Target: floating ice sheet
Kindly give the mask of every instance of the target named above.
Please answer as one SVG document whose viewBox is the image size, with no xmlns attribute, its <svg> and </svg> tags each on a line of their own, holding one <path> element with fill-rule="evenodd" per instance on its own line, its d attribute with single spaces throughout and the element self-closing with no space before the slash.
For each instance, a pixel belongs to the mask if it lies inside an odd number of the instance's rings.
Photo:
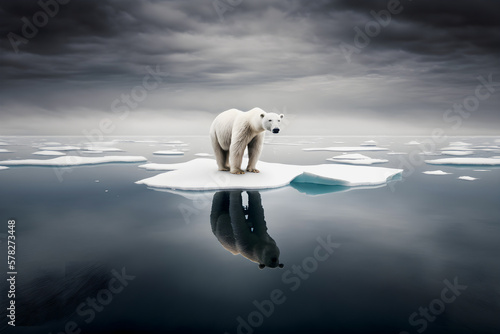
<svg viewBox="0 0 500 334">
<path fill-rule="evenodd" d="M 476 180 L 478 179 L 470 176 L 461 176 L 457 178 L 461 180 L 472 181 Z"/>
<path fill-rule="evenodd" d="M 159 151 L 153 152 L 153 154 L 158 155 L 184 155 L 184 152 L 175 150 L 161 150 L 163 151 Z"/>
<path fill-rule="evenodd" d="M 470 157 L 465 158 L 447 158 L 432 160 L 425 160 L 425 162 L 429 164 L 440 165 L 496 165 L 500 165 L 500 159 L 492 158 L 484 158 Z"/>
<path fill-rule="evenodd" d="M 66 151 L 74 150 L 78 150 L 82 149 L 80 147 L 72 146 L 66 145 L 68 146 L 50 146 L 40 147 L 41 150 L 59 151 Z"/>
<path fill-rule="evenodd" d="M 5 149 L 0 149 L 0 153 L 12 153 L 12 151 Z"/>
<path fill-rule="evenodd" d="M 345 154 L 326 159 L 326 160 L 339 163 L 351 164 L 364 165 L 369 165 L 379 163 L 385 163 L 389 161 L 385 159 L 374 159 L 364 155 L 354 153 L 356 154 Z"/>
<path fill-rule="evenodd" d="M 430 175 L 444 175 L 453 174 L 451 173 L 445 172 L 441 170 L 436 170 L 432 171 L 426 171 L 422 172 L 422 173 Z"/>
<path fill-rule="evenodd" d="M 367 186 L 384 184 L 397 175 L 401 174 L 403 170 L 378 167 L 354 166 L 326 164 L 305 166 L 274 163 L 259 162 L 257 167 L 262 171 L 258 173 L 248 173 L 241 175 L 232 174 L 228 172 L 218 171 L 216 163 L 213 159 L 198 158 L 187 162 L 175 164 L 148 164 L 139 166 L 151 170 L 172 170 L 137 182 L 137 184 L 144 184 L 150 187 L 168 189 L 190 191 L 205 191 L 239 189 L 267 189 L 283 187 L 293 182 L 309 183 L 323 185 L 358 186 Z M 246 164 L 245 158 L 242 164 Z"/>
<path fill-rule="evenodd" d="M 84 148 L 85 150 L 90 151 L 107 152 L 123 152 L 123 150 L 118 148 L 112 147 L 97 147 L 93 146 L 95 147 L 88 147 Z"/>
<path fill-rule="evenodd" d="M 0 166 L 0 170 L 4 170 L 10 168 L 5 166 Z"/>
<path fill-rule="evenodd" d="M 43 150 L 42 151 L 38 151 L 31 154 L 35 155 L 50 156 L 63 156 L 67 154 L 65 153 L 57 151 Z"/>
<path fill-rule="evenodd" d="M 389 149 L 385 148 L 369 146 L 360 146 L 358 147 L 334 147 L 314 148 L 304 148 L 303 151 L 332 151 L 343 152 L 362 151 L 385 151 Z"/>
<path fill-rule="evenodd" d="M 147 159 L 141 156 L 115 156 L 93 157 L 69 156 L 63 156 L 59 157 L 45 160 L 39 159 L 32 159 L 10 160 L 0 161 L 0 165 L 17 166 L 48 166 L 61 167 L 85 165 L 89 165 L 111 163 L 118 163 L 141 162 L 147 161 Z"/>
</svg>

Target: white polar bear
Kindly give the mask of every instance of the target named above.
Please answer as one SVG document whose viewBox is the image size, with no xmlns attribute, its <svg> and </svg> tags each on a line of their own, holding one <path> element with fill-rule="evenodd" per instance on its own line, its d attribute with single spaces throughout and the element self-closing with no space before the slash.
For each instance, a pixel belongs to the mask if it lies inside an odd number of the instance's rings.
<svg viewBox="0 0 500 334">
<path fill-rule="evenodd" d="M 237 109 L 230 109 L 219 114 L 214 120 L 210 129 L 210 136 L 219 170 L 224 171 L 228 170 L 234 174 L 242 174 L 246 173 L 241 169 L 242 160 L 245 148 L 248 146 L 248 153 L 249 159 L 246 171 L 257 173 L 260 171 L 255 168 L 263 147 L 264 131 L 267 130 L 273 133 L 278 133 L 280 130 L 280 124 L 283 114 L 267 113 L 259 108 L 254 108 L 246 112 L 241 111 Z"/>
</svg>

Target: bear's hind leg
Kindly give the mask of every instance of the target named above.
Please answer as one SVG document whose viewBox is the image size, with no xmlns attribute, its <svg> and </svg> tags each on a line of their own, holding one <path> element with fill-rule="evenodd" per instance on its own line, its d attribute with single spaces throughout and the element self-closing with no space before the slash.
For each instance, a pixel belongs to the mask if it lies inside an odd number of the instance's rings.
<svg viewBox="0 0 500 334">
<path fill-rule="evenodd" d="M 222 149 L 216 137 L 212 137 L 212 144 L 217 164 L 220 171 L 229 171 L 230 169 L 227 162 L 228 160 L 228 152 Z"/>
</svg>

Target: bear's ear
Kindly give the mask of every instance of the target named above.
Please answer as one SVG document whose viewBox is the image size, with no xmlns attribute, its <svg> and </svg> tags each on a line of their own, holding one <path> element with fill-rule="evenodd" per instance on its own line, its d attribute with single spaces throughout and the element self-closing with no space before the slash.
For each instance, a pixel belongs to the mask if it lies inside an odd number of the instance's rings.
<svg viewBox="0 0 500 334">
<path fill-rule="evenodd" d="M 264 269 L 265 268 L 265 264 L 259 264 L 259 269 Z"/>
<path fill-rule="evenodd" d="M 264 118 L 265 114 L 263 113 L 261 113 L 260 116 L 262 118 Z"/>
<path fill-rule="evenodd" d="M 284 116 L 284 114 L 280 114 L 279 117 L 282 119 Z"/>
<path fill-rule="evenodd" d="M 281 262 L 278 266 L 279 268 L 283 268 L 284 266 L 283 262 L 282 264 Z"/>
</svg>

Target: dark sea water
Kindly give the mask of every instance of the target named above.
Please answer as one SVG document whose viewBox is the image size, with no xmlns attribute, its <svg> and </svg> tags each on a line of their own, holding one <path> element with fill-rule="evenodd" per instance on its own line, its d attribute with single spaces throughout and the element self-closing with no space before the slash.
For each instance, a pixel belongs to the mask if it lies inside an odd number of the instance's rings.
<svg viewBox="0 0 500 334">
<path fill-rule="evenodd" d="M 1 333 L 377 333 L 500 333 L 500 167 L 470 166 L 431 166 L 422 161 L 445 157 L 418 155 L 421 150 L 438 152 L 452 140 L 484 146 L 500 145 L 496 137 L 456 137 L 434 145 L 429 138 L 397 137 L 271 137 L 261 157 L 263 161 L 296 164 L 320 164 L 341 152 L 303 152 L 302 147 L 355 146 L 370 138 L 392 151 L 410 153 L 403 155 L 388 155 L 386 151 L 361 153 L 374 158 L 387 158 L 390 162 L 376 166 L 405 169 L 403 177 L 384 186 L 356 188 L 294 185 L 272 190 L 199 193 L 184 196 L 148 188 L 134 182 L 160 173 L 137 168 L 142 163 L 121 163 L 66 168 L 21 166 L 0 171 L 0 248 L 3 264 L 1 274 Z M 119 141 L 111 145 L 125 151 L 84 156 L 140 155 L 155 163 L 173 163 L 192 160 L 196 153 L 212 153 L 207 137 L 128 138 L 133 140 L 153 140 L 149 142 Z M 76 137 L 3 137 L 4 148 L 14 152 L 0 154 L 0 159 L 52 158 L 32 155 L 38 144 L 55 141 L 65 145 L 82 145 L 85 139 Z M 16 252 L 16 327 L 7 325 L 8 290 L 7 241 L 9 220 L 15 220 Z M 237 242 L 266 247 L 269 259 L 276 258 L 283 268 L 260 268 L 250 255 L 232 255 L 231 248 Z M 163 143 L 170 140 L 180 140 L 188 144 L 184 155 L 175 157 L 152 155 L 154 151 L 171 149 Z M 487 151 L 477 150 L 471 157 L 500 156 L 500 151 L 491 148 Z M 422 171 L 439 169 L 453 174 L 427 175 Z M 458 180 L 459 175 L 477 177 L 474 181 Z M 417 140 L 428 145 L 404 145 L 411 140 Z M 76 151 L 69 151 L 69 155 L 84 155 Z M 245 223 L 245 214 L 252 224 Z"/>
</svg>

